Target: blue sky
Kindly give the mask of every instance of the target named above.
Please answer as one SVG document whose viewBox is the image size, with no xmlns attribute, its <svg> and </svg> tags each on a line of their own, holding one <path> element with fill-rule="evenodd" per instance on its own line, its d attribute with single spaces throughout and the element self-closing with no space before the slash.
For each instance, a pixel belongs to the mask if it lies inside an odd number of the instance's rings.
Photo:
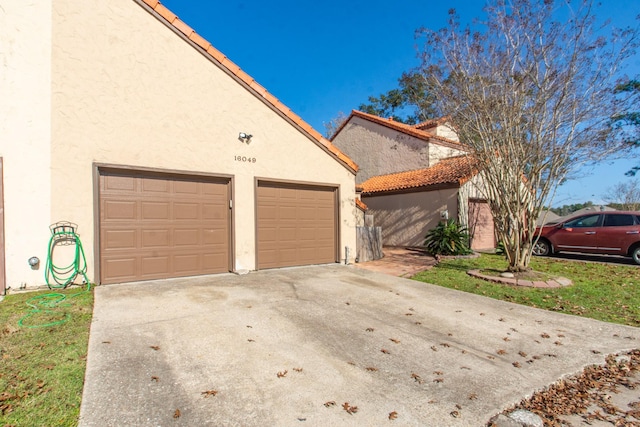
<svg viewBox="0 0 640 427">
<path fill-rule="evenodd" d="M 403 72 L 417 66 L 415 31 L 422 26 L 437 30 L 445 25 L 449 8 L 456 8 L 464 23 L 482 15 L 484 1 L 478 0 L 400 0 L 393 2 L 378 0 L 323 1 L 291 0 L 270 1 L 258 0 L 205 1 L 201 0 L 160 0 L 171 10 L 285 104 L 320 132 L 325 133 L 324 124 L 341 112 L 346 114 L 368 100 L 368 96 L 375 96 L 397 87 L 397 80 Z M 580 170 L 579 179 L 572 180 L 559 188 L 554 205 L 580 203 L 589 200 L 599 203 L 609 187 L 628 178 L 623 173 L 640 162 L 639 150 L 623 159 Z M 634 17 L 640 13 L 640 0 L 602 0 L 596 16 L 611 20 L 615 26 L 635 25 Z M 640 53 L 629 64 L 629 75 L 640 74 Z"/>
</svg>

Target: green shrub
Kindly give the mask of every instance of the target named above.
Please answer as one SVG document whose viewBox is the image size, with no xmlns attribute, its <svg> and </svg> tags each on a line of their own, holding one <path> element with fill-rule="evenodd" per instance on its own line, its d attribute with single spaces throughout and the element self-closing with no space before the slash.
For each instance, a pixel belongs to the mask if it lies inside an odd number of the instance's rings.
<svg viewBox="0 0 640 427">
<path fill-rule="evenodd" d="M 450 219 L 445 222 L 440 222 L 437 227 L 429 231 L 426 235 L 424 244 L 428 252 L 434 255 L 462 255 L 471 253 L 468 245 L 469 237 L 466 227 L 457 224 L 455 220 Z"/>
</svg>

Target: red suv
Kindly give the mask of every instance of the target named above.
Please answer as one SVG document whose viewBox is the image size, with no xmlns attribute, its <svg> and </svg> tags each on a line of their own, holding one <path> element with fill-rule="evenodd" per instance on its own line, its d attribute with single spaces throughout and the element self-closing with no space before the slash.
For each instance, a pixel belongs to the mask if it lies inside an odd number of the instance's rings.
<svg viewBox="0 0 640 427">
<path fill-rule="evenodd" d="M 607 211 L 603 212 L 596 212 L 579 215 L 554 224 L 549 224 L 536 230 L 537 239 L 534 243 L 533 254 L 541 256 L 563 251 L 603 254 L 612 254 L 632 257 L 635 263 L 640 264 L 640 212 L 626 211 Z"/>
</svg>

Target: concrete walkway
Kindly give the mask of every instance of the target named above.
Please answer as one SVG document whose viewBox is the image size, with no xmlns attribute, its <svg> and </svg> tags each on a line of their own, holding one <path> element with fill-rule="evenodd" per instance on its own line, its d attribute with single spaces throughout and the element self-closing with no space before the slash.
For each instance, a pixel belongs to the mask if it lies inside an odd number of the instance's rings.
<svg viewBox="0 0 640 427">
<path fill-rule="evenodd" d="M 580 371 L 585 365 L 603 363 L 605 355 L 636 348 L 640 334 L 638 329 L 525 307 L 348 266 L 334 265 L 254 272 L 244 276 L 226 275 L 96 287 L 80 426 L 374 426 L 391 424 L 406 426 L 480 426 L 499 411 L 566 375 Z"/>
</svg>

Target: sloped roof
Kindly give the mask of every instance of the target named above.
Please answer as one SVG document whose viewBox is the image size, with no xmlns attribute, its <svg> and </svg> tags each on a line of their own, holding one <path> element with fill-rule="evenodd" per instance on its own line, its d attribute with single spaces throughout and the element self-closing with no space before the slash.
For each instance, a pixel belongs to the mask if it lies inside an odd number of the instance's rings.
<svg viewBox="0 0 640 427">
<path fill-rule="evenodd" d="M 228 58 L 179 18 L 158 0 L 133 0 L 138 3 L 151 9 L 153 15 L 179 32 L 201 49 L 202 53 L 220 67 L 239 79 L 256 96 L 262 99 L 296 125 L 315 142 L 353 172 L 357 172 L 358 168 L 356 163 L 302 119 L 291 110 Z"/>
<path fill-rule="evenodd" d="M 431 121 L 416 125 L 409 125 L 396 121 L 391 118 L 384 118 L 353 109 L 350 116 L 345 120 L 332 137 L 332 141 L 353 117 L 358 117 L 366 120 L 406 134 L 425 141 L 428 142 L 434 142 L 444 146 L 461 150 L 467 150 L 467 147 L 459 142 L 443 137 L 432 134 L 416 127 L 425 124 L 428 128 L 428 125 Z M 441 119 L 437 119 L 433 121 L 437 125 Z"/>
<path fill-rule="evenodd" d="M 475 160 L 467 155 L 462 155 L 443 159 L 435 165 L 429 168 L 384 175 L 375 176 L 370 178 L 361 184 L 363 195 L 370 195 L 375 193 L 394 192 L 423 187 L 448 185 L 453 186 L 461 186 L 478 173 Z"/>
<path fill-rule="evenodd" d="M 426 121 L 413 125 L 414 128 L 421 130 L 429 129 L 437 126 L 446 123 L 446 122 L 448 118 L 446 117 L 443 117 L 439 118 Z"/>
<path fill-rule="evenodd" d="M 366 204 L 359 199 L 357 197 L 355 200 L 356 206 L 362 210 L 362 211 L 366 211 L 368 208 Z"/>
</svg>

